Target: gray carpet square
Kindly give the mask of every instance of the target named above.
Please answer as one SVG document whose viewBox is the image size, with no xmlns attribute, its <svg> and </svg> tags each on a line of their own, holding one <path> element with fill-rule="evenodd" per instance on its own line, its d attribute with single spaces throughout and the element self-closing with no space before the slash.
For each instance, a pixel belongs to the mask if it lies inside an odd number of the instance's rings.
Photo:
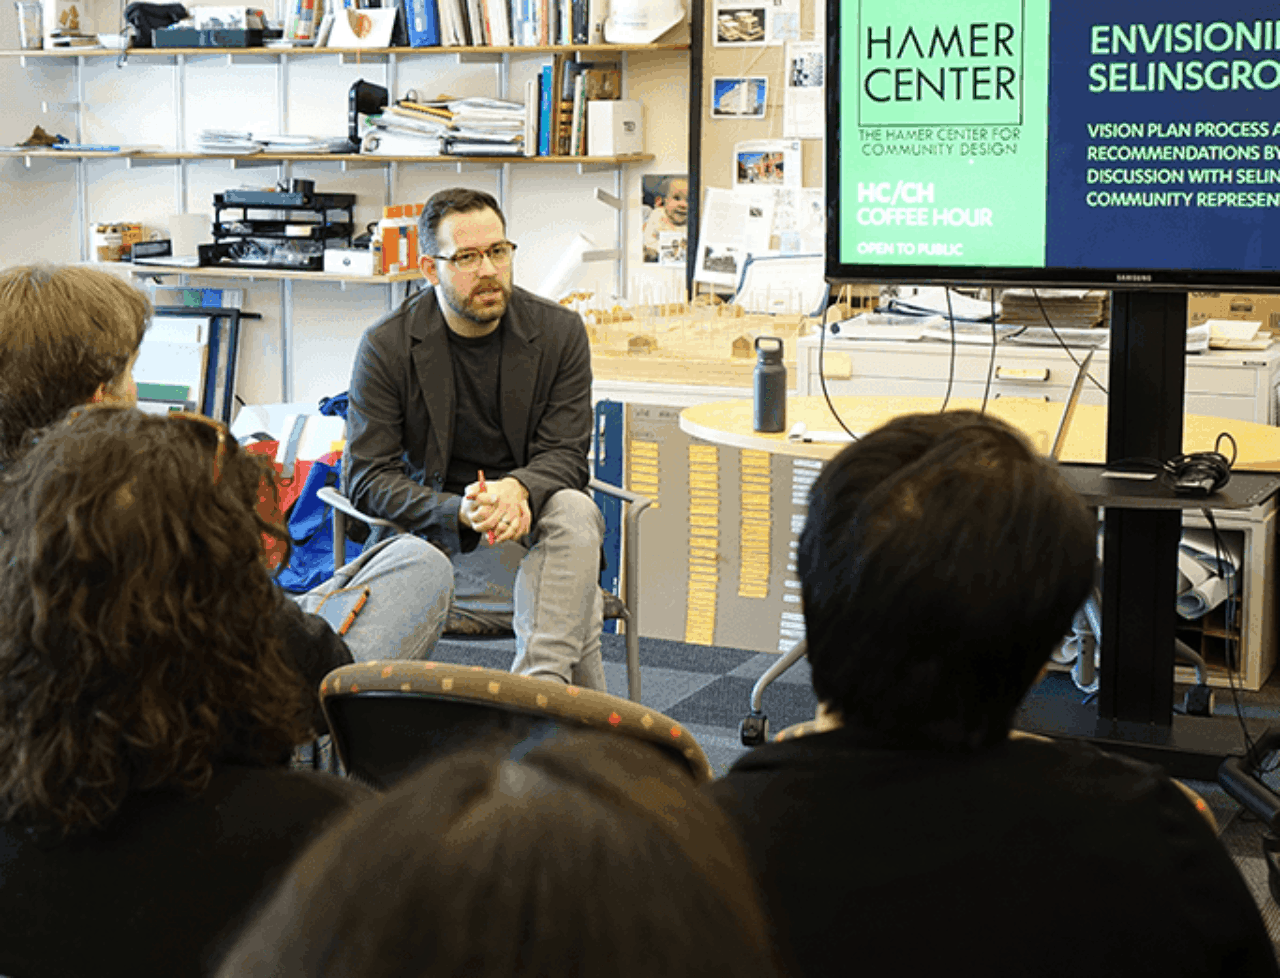
<svg viewBox="0 0 1280 978">
<path fill-rule="evenodd" d="M 649 708 L 668 714 L 673 706 L 719 678 L 717 674 L 682 671 L 642 665 L 641 674 L 641 702 Z M 605 662 L 604 667 L 608 690 L 615 695 L 626 697 L 628 689 L 625 663 Z"/>
<path fill-rule="evenodd" d="M 749 679 L 754 683 L 771 666 L 779 659 L 777 654 L 763 653 L 755 656 L 728 672 L 730 676 Z M 811 671 L 807 659 L 801 659 L 773 681 L 777 683 L 790 683 L 807 687 L 811 686 Z"/>
<path fill-rule="evenodd" d="M 656 666 L 661 668 L 720 674 L 727 673 L 758 654 L 750 651 L 687 644 L 670 640 L 641 637 L 641 662 L 644 667 Z M 625 662 L 625 636 L 604 635 L 602 639 L 602 654 L 605 661 Z"/>
<path fill-rule="evenodd" d="M 665 712 L 683 723 L 695 723 L 737 731 L 739 724 L 750 708 L 750 692 L 755 681 L 729 676 L 721 676 Z M 774 684 L 766 691 L 763 702 L 764 712 L 768 718 L 771 732 L 776 732 L 794 723 L 812 719 L 816 709 L 816 698 L 811 689 L 791 684 Z"/>
<path fill-rule="evenodd" d="M 514 659 L 515 649 L 515 637 L 463 637 L 443 636 L 437 644 L 432 659 L 436 661 L 503 670 L 509 670 Z"/>
</svg>

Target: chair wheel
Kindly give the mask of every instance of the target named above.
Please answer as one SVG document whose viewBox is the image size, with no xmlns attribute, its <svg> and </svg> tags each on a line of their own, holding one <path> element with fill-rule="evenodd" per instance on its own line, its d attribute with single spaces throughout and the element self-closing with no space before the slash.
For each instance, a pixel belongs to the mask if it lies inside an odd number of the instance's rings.
<svg viewBox="0 0 1280 978">
<path fill-rule="evenodd" d="M 768 720 L 764 714 L 753 712 L 744 718 L 740 724 L 739 733 L 742 744 L 749 747 L 761 745 L 765 742 L 768 732 Z"/>
</svg>

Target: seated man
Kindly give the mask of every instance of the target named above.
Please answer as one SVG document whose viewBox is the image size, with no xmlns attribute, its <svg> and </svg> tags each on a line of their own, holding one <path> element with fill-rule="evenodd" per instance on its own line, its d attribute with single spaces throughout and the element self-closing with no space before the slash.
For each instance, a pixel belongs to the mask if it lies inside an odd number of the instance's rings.
<svg viewBox="0 0 1280 978">
<path fill-rule="evenodd" d="M 57 420 L 73 407 L 92 402 L 134 405 L 138 395 L 131 373 L 152 311 L 146 296 L 109 273 L 82 267 L 15 267 L 0 273 L 0 469 L 14 462 L 31 432 Z M 298 615 L 296 607 L 281 600 L 280 624 L 294 647 L 327 636 L 335 657 L 305 670 L 316 684 L 328 670 L 347 662 L 386 658 L 429 658 L 442 630 L 452 590 L 452 570 L 446 559 L 422 541 L 406 537 L 371 547 L 314 590 L 295 599 L 306 613 L 321 610 L 326 596 L 337 589 L 369 587 L 369 596 L 345 635 L 346 646 L 317 614 Z"/>
<path fill-rule="evenodd" d="M 343 468 L 344 487 L 354 506 L 429 540 L 455 562 L 456 601 L 481 600 L 491 590 L 515 589 L 508 608 L 518 642 L 513 671 L 604 690 L 600 648 L 603 602 L 597 579 L 604 520 L 586 492 L 592 420 L 590 352 L 585 328 L 578 314 L 512 286 L 512 245 L 496 199 L 485 193 L 457 188 L 438 192 L 427 203 L 419 220 L 420 266 L 431 285 L 367 330 L 359 346 L 349 394 L 348 439 Z M 519 563 L 513 586 L 499 581 L 503 568 Z"/>
<path fill-rule="evenodd" d="M 911 976 L 960 972 L 994 976 L 1277 975 L 1276 959 L 1256 905 L 1227 853 L 1184 793 L 1157 768 L 1073 742 L 1009 736 L 1013 715 L 1093 584 L 1096 521 L 1052 466 L 1005 423 L 971 412 L 902 416 L 850 446 L 825 467 L 812 489 L 798 556 L 813 685 L 821 704 L 818 733 L 761 747 L 745 756 L 711 790 L 741 828 L 781 948 L 794 954 L 810 978 L 849 972 Z"/>
</svg>

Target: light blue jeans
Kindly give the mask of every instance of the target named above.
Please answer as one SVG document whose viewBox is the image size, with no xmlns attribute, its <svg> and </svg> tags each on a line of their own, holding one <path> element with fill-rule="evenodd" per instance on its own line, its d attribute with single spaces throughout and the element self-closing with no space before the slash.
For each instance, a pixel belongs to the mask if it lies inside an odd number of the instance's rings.
<svg viewBox="0 0 1280 978">
<path fill-rule="evenodd" d="M 510 670 L 518 674 L 553 679 L 596 690 L 607 691 L 601 655 L 603 597 L 599 584 L 600 557 L 604 526 L 600 510 L 587 493 L 566 488 L 553 494 L 544 506 L 528 537 L 522 542 L 510 542 L 491 548 L 482 542 L 473 552 L 454 556 L 455 612 L 486 625 L 509 622 L 516 636 L 516 655 Z"/>
<path fill-rule="evenodd" d="M 384 659 L 429 659 L 442 632 L 453 592 L 453 570 L 448 558 L 429 542 L 407 534 L 386 539 L 364 550 L 361 555 L 338 570 L 330 579 L 309 592 L 294 597 L 304 611 L 317 613 L 327 596 L 339 590 L 369 587 L 369 596 L 344 637 L 356 662 Z"/>
</svg>

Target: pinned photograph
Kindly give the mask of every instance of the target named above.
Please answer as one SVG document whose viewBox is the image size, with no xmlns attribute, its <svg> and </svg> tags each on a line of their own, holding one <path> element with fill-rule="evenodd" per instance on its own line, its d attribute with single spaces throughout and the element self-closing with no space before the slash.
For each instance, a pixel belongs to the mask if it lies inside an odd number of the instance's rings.
<svg viewBox="0 0 1280 978">
<path fill-rule="evenodd" d="M 764 119 L 766 112 L 768 79 L 762 77 L 718 77 L 712 79 L 711 118 L 754 119 Z"/>
<path fill-rule="evenodd" d="M 732 6 L 719 8 L 716 12 L 716 22 L 714 40 L 715 46 L 764 46 L 767 39 L 766 23 L 767 6 L 754 6 L 746 7 Z"/>
<path fill-rule="evenodd" d="M 743 151 L 737 153 L 737 175 L 736 184 L 741 185 L 783 185 L 785 181 L 785 153 L 780 151 L 771 152 Z"/>
<path fill-rule="evenodd" d="M 717 276 L 722 276 L 733 282 L 737 281 L 742 254 L 738 248 L 731 246 L 706 246 L 703 250 L 701 265 L 701 269 L 706 272 Z"/>
<path fill-rule="evenodd" d="M 688 207 L 688 178 L 686 174 L 650 174 L 642 177 L 641 185 L 642 199 L 642 246 L 644 262 L 668 265 L 685 265 L 685 251 L 683 245 L 678 248 L 673 243 L 677 240 L 684 241 L 687 237 Z"/>
<path fill-rule="evenodd" d="M 815 45 L 797 45 L 790 52 L 789 85 L 794 88 L 822 88 L 825 80 L 825 53 Z"/>
<path fill-rule="evenodd" d="M 659 263 L 665 265 L 685 265 L 687 258 L 687 234 L 680 232 L 661 232 L 658 237 Z"/>
</svg>

